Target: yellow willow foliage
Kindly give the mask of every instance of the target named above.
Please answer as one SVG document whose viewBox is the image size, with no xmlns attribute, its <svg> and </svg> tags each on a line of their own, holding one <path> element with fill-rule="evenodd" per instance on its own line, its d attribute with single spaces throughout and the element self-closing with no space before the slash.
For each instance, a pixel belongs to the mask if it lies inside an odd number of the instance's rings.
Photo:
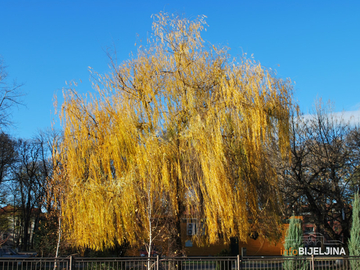
<svg viewBox="0 0 360 270">
<path fill-rule="evenodd" d="M 285 157 L 288 147 L 289 113 L 291 105 L 291 82 L 278 79 L 256 62 L 244 58 L 237 62 L 229 58 L 226 49 L 217 48 L 204 42 L 200 35 L 205 23 L 203 16 L 191 22 L 161 13 L 154 16 L 153 33 L 146 47 L 140 47 L 137 56 L 118 66 L 114 65 L 112 74 L 100 76 L 96 94 L 87 98 L 78 95 L 74 90 L 65 92 L 61 116 L 64 128 L 64 138 L 58 158 L 64 169 L 63 180 L 66 184 L 62 205 L 65 225 L 77 245 L 86 246 L 98 249 L 113 245 L 115 241 L 121 244 L 125 239 L 133 244 L 147 237 L 150 221 L 160 216 L 149 216 L 150 210 L 162 208 L 161 215 L 200 218 L 204 220 L 207 239 L 211 243 L 217 242 L 220 234 L 226 239 L 236 236 L 244 242 L 253 229 L 270 236 L 276 229 L 276 213 L 280 203 L 277 186 L 277 179 L 269 154 L 269 148 L 276 142 Z M 275 225 L 269 232 L 268 222 Z"/>
</svg>

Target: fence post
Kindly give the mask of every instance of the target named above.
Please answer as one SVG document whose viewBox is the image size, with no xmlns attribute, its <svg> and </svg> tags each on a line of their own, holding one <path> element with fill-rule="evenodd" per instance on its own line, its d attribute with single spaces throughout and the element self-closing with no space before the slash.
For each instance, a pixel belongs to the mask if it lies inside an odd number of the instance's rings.
<svg viewBox="0 0 360 270">
<path fill-rule="evenodd" d="M 72 254 L 71 256 L 70 254 L 69 263 L 69 270 L 72 270 L 73 258 Z"/>
<path fill-rule="evenodd" d="M 314 270 L 315 270 L 314 257 L 314 255 L 311 255 L 311 263 L 312 261 L 311 265 L 312 263 L 311 269 Z"/>
<path fill-rule="evenodd" d="M 159 270 L 159 255 L 157 255 L 156 262 L 156 270 Z"/>
<path fill-rule="evenodd" d="M 240 256 L 238 253 L 237 258 L 237 270 L 240 270 Z"/>
</svg>

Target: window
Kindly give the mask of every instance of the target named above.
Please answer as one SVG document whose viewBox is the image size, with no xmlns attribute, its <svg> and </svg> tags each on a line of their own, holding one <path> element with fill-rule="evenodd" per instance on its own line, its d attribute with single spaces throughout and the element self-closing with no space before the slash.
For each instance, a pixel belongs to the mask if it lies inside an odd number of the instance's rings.
<svg viewBox="0 0 360 270">
<path fill-rule="evenodd" d="M 203 235 L 205 234 L 205 230 L 203 222 L 198 222 L 197 219 L 189 219 L 187 222 L 187 235 L 194 235 L 199 234 Z"/>
<path fill-rule="evenodd" d="M 314 233 L 314 227 L 306 227 L 305 226 L 304 231 L 305 234 Z"/>
</svg>

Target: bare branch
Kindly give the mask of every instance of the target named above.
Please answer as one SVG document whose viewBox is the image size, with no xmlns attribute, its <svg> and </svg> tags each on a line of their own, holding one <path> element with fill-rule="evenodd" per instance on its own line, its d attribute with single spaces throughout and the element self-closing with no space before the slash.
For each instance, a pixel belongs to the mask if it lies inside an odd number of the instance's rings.
<svg viewBox="0 0 360 270">
<path fill-rule="evenodd" d="M 0 56 L 0 129 L 8 126 L 12 124 L 11 117 L 11 111 L 13 107 L 18 105 L 22 105 L 21 98 L 24 95 L 21 89 L 24 84 L 20 84 L 15 81 L 11 83 L 8 82 L 8 74 L 6 70 L 6 67 L 2 58 Z"/>
</svg>

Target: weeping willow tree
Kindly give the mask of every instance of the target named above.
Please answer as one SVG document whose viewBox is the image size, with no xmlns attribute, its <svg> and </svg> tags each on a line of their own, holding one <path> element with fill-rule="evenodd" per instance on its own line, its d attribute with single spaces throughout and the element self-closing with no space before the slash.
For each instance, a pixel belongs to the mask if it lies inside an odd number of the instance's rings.
<svg viewBox="0 0 360 270">
<path fill-rule="evenodd" d="M 65 92 L 60 116 L 64 127 L 64 138 L 58 159 L 63 169 L 63 180 L 66 184 L 62 203 L 65 228 L 78 245 L 101 249 L 125 241 L 135 245 L 141 239 L 149 239 L 152 221 L 165 217 L 169 225 L 166 232 L 172 241 L 170 252 L 177 254 L 181 251 L 181 219 L 185 217 L 203 219 L 207 243 L 216 243 L 221 236 L 226 241 L 233 237 L 245 242 L 253 230 L 268 237 L 278 234 L 277 213 L 280 203 L 275 170 L 272 165 L 269 148 L 276 142 L 285 158 L 288 151 L 289 114 L 291 105 L 291 85 L 289 81 L 279 79 L 252 59 L 242 58 L 238 60 L 230 58 L 226 48 L 218 48 L 205 42 L 200 36 L 205 25 L 204 16 L 191 21 L 161 13 L 154 16 L 153 31 L 146 46 L 138 48 L 137 55 L 119 65 L 114 63 L 111 74 L 98 76 L 95 94 L 81 97 L 74 89 Z M 162 213 L 155 216 L 150 213 Z"/>
</svg>

